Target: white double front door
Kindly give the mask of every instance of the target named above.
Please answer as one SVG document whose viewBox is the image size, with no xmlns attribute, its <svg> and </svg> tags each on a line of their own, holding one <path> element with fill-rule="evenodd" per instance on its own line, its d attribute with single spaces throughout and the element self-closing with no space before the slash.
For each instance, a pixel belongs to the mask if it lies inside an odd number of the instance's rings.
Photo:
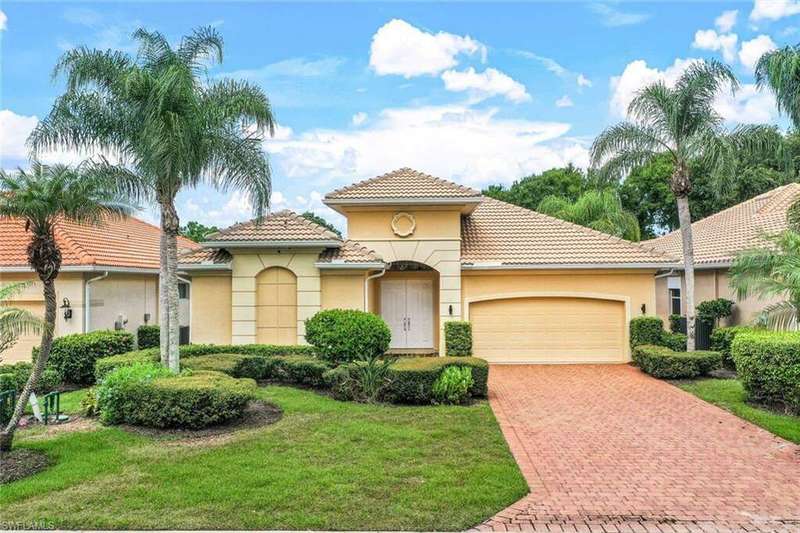
<svg viewBox="0 0 800 533">
<path fill-rule="evenodd" d="M 403 280 L 381 280 L 381 314 L 390 328 L 392 335 L 390 349 L 434 349 L 433 328 L 433 290 L 432 279 L 405 279 Z"/>
</svg>

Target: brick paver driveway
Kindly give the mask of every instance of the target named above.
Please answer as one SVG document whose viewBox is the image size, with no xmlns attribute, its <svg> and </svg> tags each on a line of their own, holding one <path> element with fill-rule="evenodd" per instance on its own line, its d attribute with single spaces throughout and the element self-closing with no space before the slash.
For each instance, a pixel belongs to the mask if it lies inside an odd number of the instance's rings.
<svg viewBox="0 0 800 533">
<path fill-rule="evenodd" d="M 490 371 L 490 402 L 517 461 L 530 486 L 531 494 L 481 525 L 480 529 L 568 531 L 800 531 L 800 448 L 670 385 L 654 379 L 627 365 L 495 366 Z"/>
</svg>

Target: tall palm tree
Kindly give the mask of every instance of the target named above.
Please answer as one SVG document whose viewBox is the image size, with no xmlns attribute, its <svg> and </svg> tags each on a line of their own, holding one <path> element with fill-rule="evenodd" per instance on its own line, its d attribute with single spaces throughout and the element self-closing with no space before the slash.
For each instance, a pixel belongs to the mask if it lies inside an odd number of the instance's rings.
<svg viewBox="0 0 800 533">
<path fill-rule="evenodd" d="M 727 89 L 735 91 L 739 85 L 729 67 L 717 61 L 699 61 L 691 64 L 671 87 L 662 82 L 653 83 L 640 90 L 629 105 L 628 120 L 608 128 L 599 135 L 592 145 L 592 163 L 606 173 L 622 176 L 632 169 L 646 164 L 661 154 L 668 154 L 673 164 L 670 186 L 676 198 L 682 242 L 686 286 L 687 348 L 691 351 L 695 349 L 694 259 L 689 196 L 692 186 L 690 161 L 701 160 L 713 175 L 721 191 L 726 181 L 732 179 L 737 153 L 763 154 L 780 152 L 782 138 L 776 128 L 764 126 L 740 126 L 731 133 L 724 128 L 722 118 L 714 109 L 714 101 L 720 92 Z"/>
<path fill-rule="evenodd" d="M 612 190 L 591 190 L 584 193 L 573 203 L 562 197 L 553 195 L 545 197 L 539 205 L 537 211 L 564 220 L 632 241 L 640 241 L 641 235 L 637 217 L 623 208 L 619 196 Z"/>
<path fill-rule="evenodd" d="M 767 236 L 768 246 L 744 251 L 737 255 L 730 269 L 730 285 L 736 289 L 740 300 L 752 295 L 764 298 L 781 297 L 786 299 L 764 307 L 761 316 L 768 325 L 775 329 L 797 329 L 800 315 L 800 233 L 792 230 L 786 230 L 780 234 Z"/>
<path fill-rule="evenodd" d="M 177 236 L 181 227 L 174 200 L 181 189 L 205 183 L 223 190 L 234 188 L 247 192 L 257 219 L 268 209 L 271 183 L 269 166 L 261 146 L 265 133 L 274 134 L 275 122 L 269 101 L 261 89 L 246 82 L 207 79 L 205 72 L 209 63 L 222 61 L 223 39 L 213 28 L 202 28 L 183 38 L 178 46 L 173 48 L 162 34 L 139 29 L 133 35 L 140 45 L 136 59 L 120 51 L 80 48 L 67 52 L 57 64 L 54 74 L 66 76 L 66 92 L 56 102 L 50 113 L 32 133 L 29 142 L 33 151 L 58 148 L 101 150 L 119 157 L 119 163 L 113 164 L 104 158 L 95 161 L 94 169 L 127 184 L 129 193 L 141 201 L 156 201 L 160 207 L 162 232 L 160 286 L 161 357 L 164 364 L 175 370 L 179 369 L 178 330 Z"/>
<path fill-rule="evenodd" d="M 0 217 L 10 217 L 23 220 L 27 231 L 31 233 L 31 240 L 27 248 L 28 262 L 42 283 L 45 304 L 44 327 L 39 353 L 30 376 L 21 392 L 11 418 L 0 434 L 0 451 L 10 451 L 15 429 L 23 413 L 31 392 L 40 378 L 48 360 L 53 339 L 57 308 L 55 281 L 60 271 L 62 256 L 54 235 L 54 228 L 58 221 L 63 219 L 86 224 L 100 224 L 106 217 L 125 216 L 132 210 L 125 202 L 125 197 L 115 185 L 79 167 L 75 169 L 62 165 L 46 166 L 34 161 L 30 171 L 20 170 L 14 174 L 0 173 Z"/>
<path fill-rule="evenodd" d="M 43 329 L 43 321 L 27 310 L 16 308 L 10 300 L 30 285 L 25 282 L 21 282 L 0 286 L 0 355 L 15 344 L 17 339 L 21 335 L 31 333 L 40 334 Z"/>
</svg>

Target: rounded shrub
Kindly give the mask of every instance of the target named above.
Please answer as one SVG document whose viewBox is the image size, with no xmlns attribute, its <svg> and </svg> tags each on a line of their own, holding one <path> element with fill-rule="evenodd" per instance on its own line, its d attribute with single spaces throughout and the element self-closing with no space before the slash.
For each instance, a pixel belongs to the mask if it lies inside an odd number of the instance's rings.
<svg viewBox="0 0 800 533">
<path fill-rule="evenodd" d="M 132 333 L 121 331 L 97 331 L 83 334 L 72 334 L 57 338 L 53 342 L 47 365 L 59 373 L 64 382 L 81 385 L 92 385 L 95 381 L 95 364 L 97 360 L 107 357 L 128 352 L 134 349 L 134 339 Z M 34 348 L 34 360 L 38 355 L 38 348 Z"/>
<path fill-rule="evenodd" d="M 451 366 L 445 368 L 434 383 L 432 389 L 432 395 L 435 403 L 440 403 L 457 404 L 462 403 L 469 398 L 470 390 L 474 383 L 472 375 L 472 370 L 468 367 Z"/>
<path fill-rule="evenodd" d="M 642 316 L 630 320 L 630 344 L 632 348 L 639 345 L 660 345 L 664 334 L 663 322 L 661 318 L 650 316 Z"/>
<path fill-rule="evenodd" d="M 219 372 L 201 371 L 173 374 L 167 369 L 155 363 L 137 363 L 132 365 L 119 368 L 108 374 L 96 389 L 97 403 L 101 421 L 107 424 L 127 424 L 160 428 L 174 428 L 197 429 L 223 423 L 240 417 L 257 389 L 253 379 L 237 379 Z"/>
<path fill-rule="evenodd" d="M 339 364 L 379 357 L 388 349 L 391 338 L 391 332 L 385 322 L 378 316 L 371 313 L 355 310 L 332 309 L 319 312 L 306 321 L 306 340 L 315 347 L 318 356 L 334 364 Z"/>
<path fill-rule="evenodd" d="M 155 347 L 160 347 L 160 327 L 157 325 L 140 325 L 137 330 L 137 345 L 138 349 L 143 349 Z"/>
<path fill-rule="evenodd" d="M 472 356 L 472 327 L 470 322 L 466 321 L 447 321 L 444 325 L 446 356 Z"/>
<path fill-rule="evenodd" d="M 788 410 L 795 413 L 800 413 L 800 332 L 776 332 L 763 330 L 759 331 L 741 332 L 736 334 L 731 347 L 732 356 L 735 361 L 737 372 L 747 394 L 749 400 L 769 404 L 782 404 Z"/>
<path fill-rule="evenodd" d="M 12 390 L 16 390 L 17 393 L 21 392 L 29 378 L 33 368 L 33 364 L 28 362 L 17 362 L 19 363 L 0 365 L 0 391 Z M 51 368 L 45 368 L 35 388 L 35 392 L 40 394 L 49 392 L 57 388 L 61 383 L 61 378 L 58 372 Z"/>
<path fill-rule="evenodd" d="M 736 336 L 741 333 L 755 331 L 767 331 L 765 330 L 760 330 L 751 326 L 732 326 L 714 329 L 710 336 L 711 349 L 721 353 L 723 360 L 723 365 L 727 368 L 734 370 L 736 369 L 734 361 L 731 352 L 731 346 Z"/>
<path fill-rule="evenodd" d="M 634 363 L 644 372 L 655 377 L 663 379 L 690 379 L 705 375 L 719 367 L 721 363 L 721 356 L 718 352 L 706 351 L 683 352 L 675 351 L 663 346 L 647 345 L 641 345 L 634 348 L 632 358 Z"/>
</svg>

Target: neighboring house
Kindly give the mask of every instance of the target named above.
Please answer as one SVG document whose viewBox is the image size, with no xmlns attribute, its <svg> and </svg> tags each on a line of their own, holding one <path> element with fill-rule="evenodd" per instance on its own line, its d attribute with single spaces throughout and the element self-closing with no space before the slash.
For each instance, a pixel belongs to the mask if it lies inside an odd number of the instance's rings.
<svg viewBox="0 0 800 533">
<path fill-rule="evenodd" d="M 54 234 L 62 254 L 62 268 L 55 283 L 59 307 L 55 331 L 57 336 L 104 329 L 121 329 L 134 332 L 142 324 L 158 324 L 158 286 L 160 229 L 154 226 L 132 217 L 121 219 L 109 219 L 99 226 L 86 226 L 67 221 L 58 222 Z M 23 221 L 5 218 L 0 220 L 0 284 L 37 280 L 36 276 L 27 264 L 26 251 L 30 238 Z M 14 299 L 13 305 L 43 315 L 44 307 L 41 285 L 37 282 L 30 285 L 24 293 Z M 4 363 L 31 360 L 31 347 L 38 344 L 39 336 L 26 336 L 19 339 L 16 345 L 0 355 Z M 179 238 L 179 246 L 185 251 L 198 248 L 197 244 L 187 239 Z M 184 286 L 180 293 L 188 299 L 190 293 Z M 182 318 L 188 328 L 188 312 Z"/>
<path fill-rule="evenodd" d="M 480 195 L 472 189 L 405 168 L 331 192 L 323 201 L 347 218 L 348 241 L 290 211 L 269 214 L 260 224 L 251 222 L 235 225 L 209 237 L 204 249 L 181 257 L 180 271 L 191 277 L 193 296 L 191 300 L 192 343 L 304 343 L 304 321 L 323 308 L 363 309 L 380 314 L 392 328 L 392 350 L 405 353 L 444 353 L 443 324 L 450 320 L 469 320 L 473 323 L 474 354 L 494 362 L 629 362 L 628 323 L 631 317 L 655 312 L 655 272 L 677 267 L 677 260 L 668 254 Z"/>
<path fill-rule="evenodd" d="M 692 224 L 693 231 L 695 262 L 695 303 L 724 297 L 736 302 L 733 316 L 726 322 L 731 325 L 751 322 L 766 305 L 782 300 L 782 298 L 763 300 L 752 297 L 740 301 L 729 285 L 728 271 L 735 257 L 740 251 L 765 245 L 762 235 L 779 233 L 787 228 L 787 210 L 800 195 L 800 184 L 792 183 L 775 189 L 698 221 Z M 685 285 L 682 267 L 658 273 L 656 284 L 656 312 L 666 321 L 670 314 L 683 314 L 685 310 Z M 682 259 L 682 244 L 680 230 L 642 243 Z"/>
</svg>

